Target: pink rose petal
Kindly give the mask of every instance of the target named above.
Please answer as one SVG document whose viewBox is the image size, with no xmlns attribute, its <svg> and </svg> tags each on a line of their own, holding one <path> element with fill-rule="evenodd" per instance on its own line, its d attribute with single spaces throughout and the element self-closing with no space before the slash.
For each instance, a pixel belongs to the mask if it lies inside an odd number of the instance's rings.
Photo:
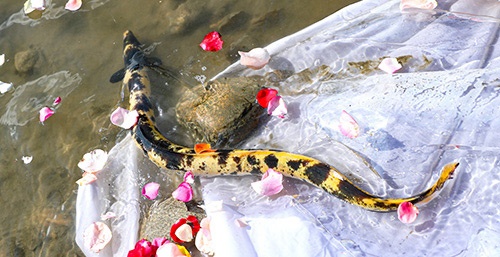
<svg viewBox="0 0 500 257">
<path fill-rule="evenodd" d="M 43 107 L 39 112 L 39 119 L 42 124 L 45 121 L 54 114 L 54 112 L 51 108 L 47 107 Z"/>
<path fill-rule="evenodd" d="M 131 251 L 136 251 L 141 253 L 141 255 L 132 255 L 135 256 L 154 256 L 156 252 L 157 248 L 158 247 L 153 246 L 153 244 L 149 241 L 146 239 L 142 239 L 138 241 L 137 241 L 133 250 Z M 131 255 L 129 251 L 128 257 L 129 256 Z"/>
<path fill-rule="evenodd" d="M 403 11 L 406 9 L 413 8 L 422 9 L 431 10 L 436 8 L 438 4 L 437 1 L 433 0 L 401 0 L 400 5 L 400 10 Z"/>
<path fill-rule="evenodd" d="M 200 44 L 200 46 L 203 50 L 208 51 L 218 51 L 222 49 L 223 41 L 219 32 L 215 31 L 208 33 Z"/>
<path fill-rule="evenodd" d="M 212 244 L 212 239 L 210 229 L 210 218 L 206 217 L 208 218 L 203 218 L 201 222 L 200 223 L 200 227 L 201 227 L 196 236 L 195 241 L 195 245 L 198 250 L 203 253 L 210 255 L 214 255 L 214 250 Z"/>
<path fill-rule="evenodd" d="M 152 200 L 153 200 L 157 197 L 160 185 L 160 184 L 154 182 L 150 182 L 145 185 L 144 186 L 142 189 L 142 193 L 147 199 Z"/>
<path fill-rule="evenodd" d="M 157 237 L 159 238 L 154 238 L 152 242 L 152 245 L 156 247 L 159 247 L 167 243 L 170 243 L 168 239 L 165 237 Z"/>
<path fill-rule="evenodd" d="M 82 1 L 80 0 L 70 0 L 66 3 L 65 8 L 66 9 L 71 11 L 75 11 L 79 9 L 80 9 L 81 5 L 82 5 Z"/>
<path fill-rule="evenodd" d="M 57 97 L 54 101 L 53 104 L 54 106 L 59 104 L 61 101 L 62 100 L 61 97 Z"/>
<path fill-rule="evenodd" d="M 397 212 L 399 220 L 404 223 L 411 223 L 415 221 L 419 213 L 419 210 L 410 202 L 402 202 L 398 207 Z"/>
<path fill-rule="evenodd" d="M 269 62 L 270 56 L 267 50 L 263 48 L 255 48 L 247 52 L 238 51 L 239 55 L 241 56 L 240 60 L 240 64 L 256 70 L 263 68 Z"/>
<path fill-rule="evenodd" d="M 185 223 L 187 224 L 183 224 L 176 229 L 178 230 L 175 230 L 175 235 L 181 240 L 185 242 L 189 242 L 193 240 L 193 233 L 192 228 L 189 224 Z"/>
<path fill-rule="evenodd" d="M 96 253 L 97 253 L 105 247 L 111 239 L 112 237 L 111 231 L 107 225 L 101 222 L 94 222 L 85 230 L 83 235 L 84 243 L 85 247 Z"/>
<path fill-rule="evenodd" d="M 184 202 L 188 202 L 192 200 L 193 196 L 193 192 L 192 188 L 190 184 L 186 182 L 182 182 L 178 187 L 172 194 L 172 196 L 176 199 Z"/>
<path fill-rule="evenodd" d="M 393 74 L 393 73 L 402 68 L 402 65 L 398 62 L 396 58 L 384 58 L 379 65 L 378 68 L 385 72 L 389 74 Z"/>
<path fill-rule="evenodd" d="M 283 119 L 287 113 L 287 108 L 285 103 L 281 96 L 276 96 L 270 100 L 267 109 L 268 107 L 268 113 L 269 115 L 276 116 Z"/>
<path fill-rule="evenodd" d="M 191 184 L 195 183 L 194 182 L 194 175 L 192 171 L 187 171 L 186 173 L 185 171 L 184 178 L 184 182 Z"/>
<path fill-rule="evenodd" d="M 130 111 L 126 109 L 119 107 L 111 114 L 110 119 L 111 123 L 115 125 L 125 129 L 129 129 L 136 125 L 138 120 L 138 113 L 136 110 Z"/>
<path fill-rule="evenodd" d="M 78 167 L 83 170 L 90 173 L 94 173 L 99 171 L 103 169 L 103 168 L 106 163 L 108 157 L 107 152 L 104 151 L 100 149 L 97 149 L 85 154 L 82 159 L 78 164 Z"/>
<path fill-rule="evenodd" d="M 355 138 L 359 136 L 360 130 L 358 123 L 354 120 L 354 118 L 350 115 L 344 110 L 343 110 L 340 117 L 339 124 L 339 129 L 341 133 L 345 136 L 349 138 Z"/>
<path fill-rule="evenodd" d="M 96 178 L 95 174 L 87 172 L 85 172 L 82 174 L 82 178 L 81 178 L 75 182 L 80 186 L 88 185 L 88 184 L 92 183 L 97 180 L 97 176 Z"/>
<path fill-rule="evenodd" d="M 270 196 L 279 193 L 283 188 L 282 182 L 283 176 L 281 173 L 277 172 L 272 169 L 268 169 L 264 175 L 263 175 L 261 180 L 256 182 L 251 183 L 252 188 L 258 193 L 262 195 Z"/>
<path fill-rule="evenodd" d="M 166 243 L 159 247 L 157 251 L 156 252 L 156 257 L 184 257 L 187 256 L 181 252 L 180 247 L 182 247 L 184 251 L 186 249 L 182 246 L 179 246 L 173 243 Z"/>
</svg>

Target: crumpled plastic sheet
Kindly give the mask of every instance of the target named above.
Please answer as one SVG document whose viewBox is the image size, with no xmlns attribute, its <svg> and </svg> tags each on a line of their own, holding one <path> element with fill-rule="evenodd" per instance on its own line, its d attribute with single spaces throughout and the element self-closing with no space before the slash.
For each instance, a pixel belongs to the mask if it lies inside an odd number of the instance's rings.
<svg viewBox="0 0 500 257">
<path fill-rule="evenodd" d="M 285 179 L 283 191 L 273 197 L 259 196 L 249 185 L 261 178 L 254 176 L 201 178 L 203 194 L 217 256 L 498 256 L 500 252 L 499 192 L 500 174 L 500 104 L 499 89 L 500 80 L 498 37 L 500 7 L 497 1 L 444 1 L 439 1 L 438 9 L 430 11 L 416 10 L 401 14 L 398 1 L 367 0 L 354 4 L 299 32 L 284 38 L 266 47 L 271 54 L 271 63 L 262 70 L 256 71 L 246 69 L 237 63 L 222 72 L 219 76 L 240 76 L 263 75 L 274 70 L 284 70 L 293 75 L 275 85 L 288 105 L 289 116 L 284 120 L 273 118 L 242 144 L 241 148 L 275 148 L 312 156 L 332 165 L 348 175 L 361 187 L 380 196 L 403 197 L 423 191 L 435 182 L 444 164 L 456 161 L 461 162 L 454 176 L 431 202 L 419 206 L 420 214 L 413 224 L 402 224 L 394 213 L 374 213 L 346 203 L 309 184 L 289 178 Z M 135 147 L 131 137 L 127 137 L 110 151 L 110 161 L 96 183 L 78 188 L 76 240 L 87 256 L 98 256 L 83 248 L 81 236 L 85 228 L 111 207 L 121 218 L 112 221 L 113 241 L 99 256 L 123 256 L 135 243 L 140 212 L 136 169 L 150 165 Z M 360 70 L 356 64 L 379 61 L 383 57 L 396 57 L 411 56 L 398 73 L 389 75 L 375 68 Z M 359 138 L 349 139 L 338 132 L 338 120 L 343 109 L 349 112 L 362 127 Z M 237 225 L 236 219 L 246 222 L 247 226 Z"/>
</svg>

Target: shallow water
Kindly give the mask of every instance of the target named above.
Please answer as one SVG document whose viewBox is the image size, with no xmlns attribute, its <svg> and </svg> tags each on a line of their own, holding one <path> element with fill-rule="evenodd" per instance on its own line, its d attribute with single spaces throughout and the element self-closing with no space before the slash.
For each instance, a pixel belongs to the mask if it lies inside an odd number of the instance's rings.
<svg viewBox="0 0 500 257">
<path fill-rule="evenodd" d="M 0 54 L 5 54 L 6 62 L 0 69 L 0 81 L 14 83 L 14 89 L 0 96 L 0 161 L 1 208 L 0 215 L 0 256 L 82 256 L 74 241 L 74 209 L 77 186 L 74 182 L 82 176 L 77 164 L 85 152 L 98 148 L 110 150 L 125 132 L 109 123 L 108 116 L 121 103 L 120 86 L 108 82 L 109 76 L 122 67 L 122 32 L 131 29 L 144 44 L 172 70 L 177 79 L 153 75 L 153 83 L 164 85 L 154 91 L 166 112 L 171 112 L 178 92 L 170 93 L 174 88 L 183 89 L 182 84 L 193 85 L 210 78 L 238 59 L 237 51 L 263 46 L 316 22 L 346 5 L 357 1 L 298 1 L 200 1 L 196 0 L 148 1 L 120 1 L 98 0 L 86 1 L 77 13 L 64 10 L 65 1 L 47 0 L 47 9 L 40 20 L 31 20 L 23 14 L 21 0 L 3 0 L 0 9 Z M 29 49 L 36 51 L 38 58 L 32 72 L 23 75 L 15 70 L 14 54 Z M 213 30 L 220 31 L 225 42 L 224 49 L 217 53 L 204 53 L 198 46 L 204 35 Z M 38 121 L 38 111 L 44 106 L 50 106 L 57 96 L 62 97 L 62 103 L 55 107 L 56 113 L 43 124 Z M 22 156 L 33 156 L 32 162 L 24 164 Z"/>
</svg>

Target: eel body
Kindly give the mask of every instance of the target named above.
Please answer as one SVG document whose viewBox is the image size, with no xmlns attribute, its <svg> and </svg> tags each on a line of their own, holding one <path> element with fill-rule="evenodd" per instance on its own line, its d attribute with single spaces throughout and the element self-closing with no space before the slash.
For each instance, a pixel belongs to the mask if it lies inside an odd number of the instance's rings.
<svg viewBox="0 0 500 257">
<path fill-rule="evenodd" d="M 261 174 L 265 172 L 270 168 L 285 175 L 306 181 L 347 202 L 372 211 L 386 212 L 396 210 L 401 202 L 410 202 L 415 204 L 429 199 L 433 193 L 439 190 L 452 175 L 459 163 L 449 163 L 442 169 L 439 179 L 430 188 L 416 195 L 404 198 L 382 198 L 371 194 L 361 189 L 333 167 L 310 157 L 278 150 L 231 150 L 219 149 L 212 151 L 198 153 L 192 148 L 179 145 L 174 143 L 161 134 L 156 125 L 152 103 L 150 99 L 150 81 L 147 74 L 148 67 L 156 65 L 158 62 L 145 56 L 142 50 L 141 45 L 131 31 L 125 31 L 124 36 L 124 48 L 123 52 L 125 68 L 113 75 L 111 81 L 115 82 L 123 78 L 123 85 L 129 89 L 129 109 L 137 111 L 139 115 L 138 122 L 132 129 L 132 134 L 137 144 L 149 158 L 153 162 L 158 166 L 173 170 L 191 171 L 196 175 Z"/>
</svg>

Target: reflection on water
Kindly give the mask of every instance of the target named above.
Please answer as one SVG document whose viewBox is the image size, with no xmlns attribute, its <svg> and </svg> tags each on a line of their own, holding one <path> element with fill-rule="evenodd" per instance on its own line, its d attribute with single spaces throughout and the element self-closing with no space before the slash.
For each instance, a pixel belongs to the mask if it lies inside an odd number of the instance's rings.
<svg viewBox="0 0 500 257">
<path fill-rule="evenodd" d="M 197 0 L 121 1 L 97 0 L 85 1 L 81 9 L 75 13 L 64 10 L 65 1 L 47 0 L 48 7 L 41 19 L 32 21 L 22 13 L 23 0 L 3 0 L 0 10 L 0 54 L 5 54 L 6 62 L 0 69 L 0 81 L 14 83 L 14 89 L 0 96 L 0 158 L 0 205 L 3 209 L 0 213 L 0 256 L 69 256 L 82 255 L 74 241 L 74 208 L 77 186 L 74 182 L 82 175 L 76 165 L 85 152 L 97 148 L 108 150 L 112 148 L 121 130 L 111 125 L 108 118 L 112 110 L 121 104 L 120 86 L 108 83 L 109 76 L 122 66 L 121 39 L 124 30 L 131 29 L 170 68 L 185 84 L 193 85 L 206 78 L 210 78 L 238 59 L 237 51 L 266 45 L 317 21 L 346 5 L 357 1 L 298 1 L 203 1 Z M 153 92 L 165 97 L 162 108 L 167 112 L 175 103 L 177 94 L 166 94 L 176 88 L 182 89 L 175 80 L 153 75 L 153 82 L 162 87 Z M 220 31 L 225 42 L 224 49 L 217 53 L 202 52 L 198 45 L 205 34 L 213 30 Z M 33 68 L 29 73 L 17 73 L 15 66 L 15 53 L 29 50 L 37 56 Z M 51 106 L 56 96 L 62 97 L 62 102 L 55 108 L 56 113 L 42 125 L 38 120 L 38 110 L 44 106 Z M 22 161 L 22 156 L 33 156 L 33 162 L 26 164 Z"/>
</svg>

